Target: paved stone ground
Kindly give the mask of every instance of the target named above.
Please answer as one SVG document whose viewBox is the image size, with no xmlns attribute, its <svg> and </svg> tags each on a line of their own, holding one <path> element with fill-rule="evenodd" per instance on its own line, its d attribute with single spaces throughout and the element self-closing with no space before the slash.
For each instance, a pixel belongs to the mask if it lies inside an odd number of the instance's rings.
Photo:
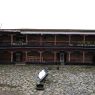
<svg viewBox="0 0 95 95">
<path fill-rule="evenodd" d="M 26 65 L 22 66 L 12 65 L 0 65 L 0 95 L 95 95 L 95 67 L 93 66 L 61 66 L 59 70 L 56 69 L 56 66 L 47 66 L 49 75 L 48 76 L 45 85 L 45 90 L 43 91 L 38 91 L 35 89 L 36 81 L 36 76 L 39 72 L 42 69 L 46 67 L 46 66 L 41 66 Z"/>
</svg>

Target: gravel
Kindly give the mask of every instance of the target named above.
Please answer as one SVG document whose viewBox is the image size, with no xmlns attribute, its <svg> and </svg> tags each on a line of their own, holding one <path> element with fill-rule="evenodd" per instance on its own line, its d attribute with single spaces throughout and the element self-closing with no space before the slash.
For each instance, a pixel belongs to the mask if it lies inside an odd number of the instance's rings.
<svg viewBox="0 0 95 95">
<path fill-rule="evenodd" d="M 93 66 L 67 66 L 61 65 L 59 68 L 59 70 L 57 70 L 57 66 L 53 65 L 49 66 L 45 65 L 42 66 L 38 65 L 19 65 L 0 65 L 0 95 L 95 95 L 95 67 Z M 35 89 L 36 87 L 36 82 L 37 84 L 36 78 L 37 80 L 37 74 L 45 67 L 49 68 L 48 69 L 48 76 L 44 85 L 45 89 L 43 91 L 39 91 Z"/>
</svg>

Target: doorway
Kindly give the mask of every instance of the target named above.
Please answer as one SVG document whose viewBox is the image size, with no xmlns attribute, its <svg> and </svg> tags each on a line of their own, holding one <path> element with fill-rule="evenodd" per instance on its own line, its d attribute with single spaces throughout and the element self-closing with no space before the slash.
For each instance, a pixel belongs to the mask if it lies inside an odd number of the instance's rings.
<svg viewBox="0 0 95 95">
<path fill-rule="evenodd" d="M 95 55 L 93 55 L 92 62 L 92 64 L 95 64 Z"/>
<path fill-rule="evenodd" d="M 13 55 L 13 61 L 16 62 L 22 62 L 23 60 L 23 53 L 21 52 L 15 52 Z"/>
<path fill-rule="evenodd" d="M 65 64 L 66 62 L 66 52 L 62 51 L 60 51 L 59 57 L 60 55 L 60 59 L 59 59 L 61 64 Z"/>
</svg>

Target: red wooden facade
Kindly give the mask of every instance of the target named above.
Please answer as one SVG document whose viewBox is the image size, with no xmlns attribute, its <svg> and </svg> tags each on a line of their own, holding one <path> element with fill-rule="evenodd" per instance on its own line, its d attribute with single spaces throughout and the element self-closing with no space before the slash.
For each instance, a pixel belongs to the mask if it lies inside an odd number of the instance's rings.
<svg viewBox="0 0 95 95">
<path fill-rule="evenodd" d="M 22 63 L 39 64 L 77 64 L 95 64 L 95 31 L 93 30 L 68 30 L 44 29 L 1 29 L 0 32 L 0 63 L 12 63 L 10 64 L 17 63 Z"/>
</svg>

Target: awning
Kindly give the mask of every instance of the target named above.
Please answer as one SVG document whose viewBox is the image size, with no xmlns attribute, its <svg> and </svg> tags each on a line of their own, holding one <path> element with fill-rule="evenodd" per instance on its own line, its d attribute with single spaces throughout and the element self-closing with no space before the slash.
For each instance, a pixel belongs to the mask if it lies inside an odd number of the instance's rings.
<svg viewBox="0 0 95 95">
<path fill-rule="evenodd" d="M 37 32 L 33 31 L 29 32 L 31 31 L 25 31 L 23 32 L 19 32 L 22 34 L 62 34 L 71 35 L 69 34 L 78 35 L 76 34 L 81 35 L 95 35 L 95 32 L 51 32 L 53 31 L 49 32 L 51 31 L 47 32 L 39 32 L 35 31 Z"/>
</svg>

